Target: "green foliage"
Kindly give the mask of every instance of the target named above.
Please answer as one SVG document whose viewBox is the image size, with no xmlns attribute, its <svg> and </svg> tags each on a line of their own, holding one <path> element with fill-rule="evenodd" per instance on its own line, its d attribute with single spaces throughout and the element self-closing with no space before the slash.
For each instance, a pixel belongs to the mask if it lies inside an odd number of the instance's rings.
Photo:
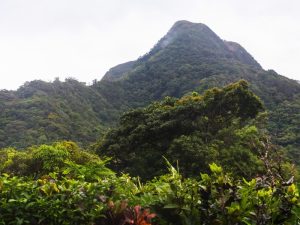
<svg viewBox="0 0 300 225">
<path fill-rule="evenodd" d="M 255 118 L 263 108 L 261 102 L 253 93 L 248 90 L 248 85 L 244 80 L 221 89 L 214 88 L 209 90 L 202 96 L 196 93 L 184 96 L 180 99 L 166 98 L 160 102 L 155 102 L 147 107 L 130 111 L 122 116 L 118 127 L 108 132 L 104 139 L 99 142 L 95 147 L 98 154 L 111 156 L 113 169 L 119 170 L 148 179 L 164 173 L 164 163 L 161 156 L 166 156 L 173 164 L 178 160 L 182 173 L 186 176 L 197 175 L 197 171 L 208 171 L 207 163 L 218 162 L 223 166 L 237 175 L 250 176 L 261 171 L 260 153 L 256 150 L 262 147 L 261 141 L 263 136 L 262 132 L 255 127 Z"/>
<path fill-rule="evenodd" d="M 101 218 L 102 212 L 106 205 L 99 200 L 99 195 L 105 190 L 105 186 L 98 183 L 88 183 L 81 181 L 68 179 L 58 180 L 52 178 L 46 179 L 40 179 L 36 181 L 31 180 L 27 181 L 22 178 L 1 176 L 1 209 L 0 220 L 5 224 L 90 224 L 91 222 Z"/>
<path fill-rule="evenodd" d="M 88 144 L 94 141 L 102 133 L 107 122 L 111 122 L 111 116 L 114 115 L 112 108 L 102 96 L 90 87 L 73 79 L 66 79 L 65 83 L 57 80 L 52 83 L 40 81 L 34 81 L 26 83 L 16 91 L 0 91 L 0 129 L 0 148 L 11 146 L 17 148 L 23 148 L 33 145 L 48 144 L 54 141 L 65 140 L 75 140 L 81 144 Z"/>
<path fill-rule="evenodd" d="M 203 174 L 194 178 L 185 178 L 173 167 L 169 164 L 169 173 L 143 184 L 137 179 L 125 175 L 118 177 L 111 174 L 96 180 L 88 181 L 81 177 L 75 178 L 54 173 L 41 177 L 37 180 L 26 177 L 20 177 L 4 174 L 0 175 L 0 224 L 81 224 L 116 225 L 121 223 L 139 225 L 163 224 L 174 225 L 243 224 L 297 224 L 299 220 L 296 213 L 299 209 L 299 193 L 295 184 L 267 176 L 257 177 L 251 180 L 237 180 L 223 170 L 224 169 L 216 164 L 210 164 L 210 174 Z"/>
<path fill-rule="evenodd" d="M 73 142 L 66 141 L 62 142 L 59 142 L 49 145 L 34 146 L 24 150 L 20 151 L 10 148 L 0 150 L 1 160 L 0 172 L 18 175 L 27 176 L 41 177 L 46 174 L 51 173 L 57 173 L 67 175 L 71 178 L 81 178 L 85 180 L 96 180 L 113 173 L 105 167 L 106 160 L 102 160 L 96 155 L 81 149 Z"/>
<path fill-rule="evenodd" d="M 297 215 L 293 213 L 298 207 L 296 202 L 299 197 L 298 190 L 294 184 L 287 184 L 279 180 L 275 180 L 270 177 L 258 177 L 249 181 L 243 180 L 243 181 L 234 179 L 230 174 L 225 173 L 221 167 L 215 164 L 210 164 L 211 174 L 201 174 L 200 179 L 184 179 L 175 168 L 170 167 L 170 173 L 152 181 L 147 183 L 143 190 L 154 206 L 162 224 L 186 225 L 199 224 L 286 224 L 296 224 L 297 219 Z"/>
<path fill-rule="evenodd" d="M 282 103 L 270 113 L 270 130 L 272 130 L 274 134 L 275 138 L 274 138 L 277 143 L 285 147 L 290 158 L 293 162 L 299 165 L 300 157 L 299 153 L 300 143 L 300 97 L 299 95 L 292 101 L 285 101 Z"/>
<path fill-rule="evenodd" d="M 63 166 L 65 160 L 69 160 L 69 153 L 64 149 L 59 148 L 52 146 L 46 145 L 42 145 L 32 151 L 33 158 L 33 162 L 38 168 L 39 166 L 38 171 L 44 171 L 47 173 L 53 171 L 55 172 L 60 170 L 59 169 Z"/>
</svg>

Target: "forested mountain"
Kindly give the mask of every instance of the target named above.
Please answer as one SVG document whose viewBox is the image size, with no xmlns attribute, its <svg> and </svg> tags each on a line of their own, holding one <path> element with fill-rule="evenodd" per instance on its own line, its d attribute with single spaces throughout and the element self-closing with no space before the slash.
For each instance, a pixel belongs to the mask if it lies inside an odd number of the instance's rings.
<svg viewBox="0 0 300 225">
<path fill-rule="evenodd" d="M 194 91 L 201 93 L 211 87 L 220 87 L 245 78 L 250 84 L 250 89 L 260 97 L 270 112 L 270 130 L 276 139 L 277 143 L 287 146 L 296 161 L 299 157 L 296 150 L 299 146 L 300 123 L 299 114 L 300 84 L 292 80 L 277 74 L 274 70 L 265 71 L 247 51 L 237 43 L 225 41 L 220 38 L 206 25 L 193 23 L 186 21 L 177 21 L 170 30 L 148 53 L 136 60 L 119 65 L 109 70 L 100 82 L 95 82 L 89 86 L 71 79 L 61 82 L 57 80 L 52 83 L 37 81 L 27 83 L 15 91 L 0 91 L 0 147 L 9 146 L 21 147 L 63 139 L 76 140 L 83 144 L 94 142 L 101 135 L 103 130 L 115 123 L 122 112 L 129 109 L 147 105 L 153 101 L 160 100 L 166 96 L 180 97 Z"/>
<path fill-rule="evenodd" d="M 26 83 L 16 91 L 0 91 L 0 98 L 1 106 L 0 111 L 0 147 L 11 146 L 20 148 L 34 144 L 41 144 L 63 139 L 70 140 L 77 140 L 84 145 L 94 141 L 97 136 L 99 136 L 114 114 L 114 110 L 107 101 L 96 91 L 92 88 L 84 84 L 72 79 L 68 79 L 64 82 L 57 80 L 52 83 L 41 81 L 34 81 Z"/>
<path fill-rule="evenodd" d="M 245 49 L 236 43 L 222 40 L 204 24 L 197 24 L 180 20 L 171 29 L 147 54 L 134 61 L 126 62 L 110 69 L 99 83 L 95 80 L 90 86 L 71 78 L 61 81 L 57 78 L 54 82 L 35 81 L 27 82 L 16 91 L 0 90 L 0 224 L 77 224 L 114 225 L 118 224 L 145 225 L 168 224 L 172 225 L 211 224 L 300 224 L 300 208 L 298 187 L 300 162 L 300 83 L 279 75 L 274 71 L 265 71 Z"/>
<path fill-rule="evenodd" d="M 30 224 L 34 225 L 47 224 L 144 225 L 167 224 L 171 225 L 244 224 L 270 225 L 279 224 L 299 224 L 299 190 L 294 182 L 294 177 L 298 178 L 295 167 L 287 161 L 283 152 L 270 142 L 268 133 L 265 129 L 263 102 L 249 89 L 249 84 L 243 80 L 224 87 L 208 89 L 203 95 L 194 92 L 179 99 L 166 96 L 161 102 L 154 102 L 146 107 L 131 110 L 122 116 L 119 125 L 107 132 L 103 139 L 93 145 L 95 152 L 87 151 L 70 141 L 55 142 L 49 145 L 32 146 L 22 150 L 11 148 L 0 149 L 0 224 Z M 107 160 L 107 156 L 113 157 Z M 108 160 L 110 165 L 106 167 Z"/>
<path fill-rule="evenodd" d="M 196 89 L 200 91 L 206 90 L 208 87 L 221 86 L 240 79 L 245 79 L 249 81 L 253 84 L 252 88 L 264 101 L 269 107 L 284 100 L 293 98 L 294 94 L 299 93 L 300 89 L 300 85 L 292 80 L 281 76 L 272 71 L 264 71 L 248 52 L 238 44 L 231 42 L 224 41 L 220 38 L 204 24 L 196 24 L 185 21 L 178 21 L 171 29 L 154 47 L 151 51 L 136 61 L 123 64 L 111 69 L 104 77 L 102 81 L 97 84 L 102 95 L 112 94 L 107 91 L 107 87 L 111 88 L 113 82 L 114 97 L 113 101 L 116 105 L 117 98 L 123 106 L 126 103 L 133 106 L 145 105 L 145 102 L 149 102 L 160 99 L 165 96 L 170 96 L 179 97 L 191 91 Z"/>
</svg>

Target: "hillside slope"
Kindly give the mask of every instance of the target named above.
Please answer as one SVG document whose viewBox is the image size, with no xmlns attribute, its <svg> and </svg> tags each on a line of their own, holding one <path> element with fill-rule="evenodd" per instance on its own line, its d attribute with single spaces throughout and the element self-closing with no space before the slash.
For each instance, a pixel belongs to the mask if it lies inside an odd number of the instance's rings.
<svg viewBox="0 0 300 225">
<path fill-rule="evenodd" d="M 264 101 L 267 105 L 276 104 L 283 100 L 292 99 L 295 94 L 299 93 L 300 89 L 300 85 L 292 80 L 279 75 L 273 71 L 265 71 L 247 51 L 237 43 L 225 41 L 221 39 L 205 25 L 183 21 L 178 21 L 170 30 L 154 47 L 151 51 L 139 59 L 135 62 L 130 62 L 131 70 L 126 67 L 120 68 L 120 66 L 111 69 L 110 72 L 118 69 L 118 73 L 107 73 L 103 80 L 97 84 L 100 92 L 104 95 L 108 95 L 107 87 L 113 84 L 115 93 L 114 97 L 119 99 L 120 104 L 125 104 L 124 101 L 133 106 L 145 105 L 148 102 L 160 99 L 164 96 L 172 96 L 179 97 L 186 93 L 195 89 L 202 91 L 212 86 L 223 86 L 239 79 L 245 79 L 250 81 L 253 85 L 253 89 Z"/>
<path fill-rule="evenodd" d="M 80 143 L 87 144 L 94 141 L 103 131 L 114 111 L 108 102 L 98 92 L 82 83 L 68 78 L 64 83 L 57 80 L 52 83 L 41 81 L 34 81 L 26 83 L 16 91 L 0 91 L 0 147 L 14 146 L 20 148 L 35 144 L 39 144 L 52 142 L 56 140 L 76 140 Z"/>
<path fill-rule="evenodd" d="M 236 43 L 222 40 L 209 28 L 203 24 L 193 23 L 186 21 L 178 21 L 170 30 L 153 48 L 150 52 L 141 57 L 136 62 L 130 62 L 131 69 L 125 68 L 118 71 L 117 79 L 114 79 L 114 74 L 110 73 L 106 74 L 102 81 L 96 85 L 100 93 L 112 102 L 117 108 L 144 106 L 152 101 L 159 100 L 166 96 L 180 97 L 194 90 L 202 93 L 209 88 L 214 87 L 222 87 L 230 83 L 243 79 L 247 80 L 251 85 L 251 89 L 262 99 L 266 107 L 269 111 L 270 123 L 269 128 L 278 144 L 288 147 L 292 153 L 294 161 L 300 160 L 300 154 L 297 152 L 300 147 L 300 108 L 299 104 L 300 100 L 300 87 L 299 83 L 278 74 L 272 70 L 265 71 L 260 65 L 243 47 Z"/>
<path fill-rule="evenodd" d="M 16 91 L 0 91 L 0 147 L 10 146 L 21 147 L 64 139 L 79 141 L 84 145 L 93 142 L 102 134 L 105 129 L 115 123 L 121 113 L 129 109 L 146 105 L 153 101 L 159 100 L 166 96 L 180 97 L 195 90 L 201 93 L 212 86 L 223 86 L 241 79 L 245 79 L 251 84 L 250 88 L 261 98 L 270 112 L 271 121 L 270 128 L 278 143 L 288 147 L 294 156 L 298 154 L 296 150 L 299 146 L 300 122 L 299 102 L 300 84 L 273 71 L 264 71 L 260 65 L 243 47 L 236 43 L 223 40 L 204 24 L 194 23 L 186 21 L 177 21 L 170 30 L 148 53 L 136 60 L 119 65 L 109 70 L 101 81 L 97 82 L 90 86 L 70 79 L 65 82 L 56 81 L 52 83 L 37 81 L 29 82 Z"/>
</svg>

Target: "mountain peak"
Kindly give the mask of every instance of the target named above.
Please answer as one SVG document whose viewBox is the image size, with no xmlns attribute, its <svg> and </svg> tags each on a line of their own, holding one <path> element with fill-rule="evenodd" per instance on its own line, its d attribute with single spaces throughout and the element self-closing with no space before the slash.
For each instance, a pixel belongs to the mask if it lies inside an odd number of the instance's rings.
<svg viewBox="0 0 300 225">
<path fill-rule="evenodd" d="M 164 37 L 159 41 L 158 46 L 163 47 L 163 48 L 177 39 L 185 39 L 199 37 L 204 36 L 202 35 L 208 36 L 216 41 L 220 40 L 220 39 L 209 27 L 204 24 L 200 23 L 195 23 L 184 20 L 180 20 L 175 23 Z"/>
<path fill-rule="evenodd" d="M 180 20 L 176 22 L 175 22 L 171 29 L 176 29 L 184 27 L 196 27 L 204 29 L 208 29 L 210 28 L 206 25 L 202 23 L 196 23 L 185 20 Z"/>
<path fill-rule="evenodd" d="M 240 62 L 244 64 L 247 64 L 256 68 L 261 69 L 261 67 L 253 57 L 240 45 L 234 42 L 229 42 L 223 40 L 206 25 L 202 23 L 195 23 L 184 20 L 180 20 L 175 23 L 167 33 L 150 52 L 149 55 L 153 55 L 166 47 L 171 46 L 175 48 L 179 51 L 188 51 L 198 55 L 215 58 L 225 58 L 235 60 Z"/>
<path fill-rule="evenodd" d="M 157 44 L 152 48 L 150 52 L 146 54 L 134 62 L 130 62 L 116 66 L 108 71 L 103 78 L 103 80 L 114 81 L 122 79 L 128 75 L 130 71 L 134 71 L 134 68 L 142 69 L 141 65 L 146 62 L 157 61 L 168 62 L 170 64 L 175 64 L 178 68 L 183 65 L 188 64 L 198 64 L 206 62 L 209 64 L 213 62 L 227 61 L 233 64 L 235 63 L 248 65 L 256 69 L 262 69 L 259 63 L 240 45 L 234 42 L 224 41 L 206 25 L 202 23 L 195 23 L 184 20 L 180 20 L 175 23 L 163 38 L 159 40 Z"/>
</svg>

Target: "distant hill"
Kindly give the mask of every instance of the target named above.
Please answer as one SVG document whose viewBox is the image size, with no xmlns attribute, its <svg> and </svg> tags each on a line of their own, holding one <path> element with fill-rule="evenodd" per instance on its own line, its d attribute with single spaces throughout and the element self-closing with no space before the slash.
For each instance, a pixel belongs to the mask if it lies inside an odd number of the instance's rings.
<svg viewBox="0 0 300 225">
<path fill-rule="evenodd" d="M 104 126 L 108 126 L 111 117 L 114 113 L 114 109 L 110 105 L 99 93 L 92 88 L 75 80 L 68 79 L 64 82 L 57 80 L 51 83 L 35 80 L 37 81 L 28 82 L 22 86 L 16 91 L 6 91 L 4 90 L 0 92 L 0 147 L 4 147 L 11 146 L 20 148 L 35 144 L 49 143 L 55 140 L 65 139 L 68 140 L 78 140 L 80 143 L 87 144 L 94 141 L 104 130 Z"/>
<path fill-rule="evenodd" d="M 78 140 L 83 144 L 87 144 L 96 140 L 106 128 L 115 123 L 121 113 L 130 108 L 144 106 L 155 100 L 159 100 L 166 96 L 180 97 L 192 91 L 197 91 L 201 93 L 207 89 L 216 86 L 223 86 L 241 79 L 247 80 L 251 85 L 251 89 L 262 99 L 270 113 L 270 129 L 278 143 L 287 147 L 296 160 L 300 159 L 297 149 L 300 145 L 300 83 L 277 74 L 274 70 L 265 71 L 260 65 L 243 47 L 236 43 L 223 40 L 204 24 L 194 23 L 186 21 L 177 21 L 167 34 L 146 54 L 134 61 L 124 63 L 110 69 L 100 81 L 88 86 L 73 80 L 68 80 L 64 82 L 57 81 L 50 83 L 39 81 L 28 82 L 16 91 L 0 91 L 0 147 L 10 146 L 23 147 L 34 144 L 62 139 Z"/>
<path fill-rule="evenodd" d="M 155 45 L 151 51 L 136 61 L 122 64 L 111 69 L 97 85 L 100 92 L 104 95 L 110 94 L 106 89 L 113 84 L 115 93 L 114 96 L 119 99 L 121 105 L 128 102 L 132 106 L 139 106 L 151 101 L 160 99 L 164 96 L 172 96 L 179 97 L 188 92 L 196 89 L 201 91 L 213 86 L 223 86 L 239 79 L 245 79 L 251 82 L 254 90 L 264 101 L 268 105 L 277 104 L 283 100 L 292 99 L 295 94 L 299 93 L 300 87 L 295 81 L 279 75 L 273 71 L 265 71 L 247 51 L 237 43 L 225 41 L 221 39 L 209 28 L 203 24 L 193 23 L 186 21 L 180 21 L 175 23 L 168 33 Z"/>
</svg>

